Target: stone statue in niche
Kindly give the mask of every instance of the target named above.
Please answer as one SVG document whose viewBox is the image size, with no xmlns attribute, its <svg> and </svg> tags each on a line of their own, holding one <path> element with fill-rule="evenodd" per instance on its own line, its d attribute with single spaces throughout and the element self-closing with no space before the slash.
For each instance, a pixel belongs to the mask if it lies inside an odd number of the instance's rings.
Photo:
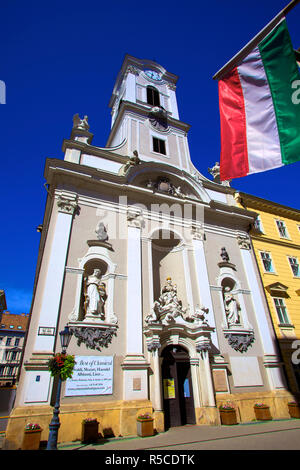
<svg viewBox="0 0 300 470">
<path fill-rule="evenodd" d="M 104 306 L 107 296 L 105 283 L 101 281 L 101 269 L 94 269 L 93 273 L 85 279 L 85 287 L 84 291 L 85 297 L 85 309 L 86 315 L 99 316 L 102 321 L 105 316 Z"/>
<path fill-rule="evenodd" d="M 239 312 L 241 309 L 239 304 L 235 297 L 231 292 L 231 291 L 230 287 L 226 286 L 224 290 L 224 303 L 227 320 L 228 325 L 229 327 L 235 325 L 240 324 L 240 317 Z"/>
</svg>

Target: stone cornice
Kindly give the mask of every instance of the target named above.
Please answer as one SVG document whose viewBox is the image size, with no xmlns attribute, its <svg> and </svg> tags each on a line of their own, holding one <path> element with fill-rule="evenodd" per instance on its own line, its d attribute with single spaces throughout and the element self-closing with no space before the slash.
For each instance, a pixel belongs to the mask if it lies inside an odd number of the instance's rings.
<svg viewBox="0 0 300 470">
<path fill-rule="evenodd" d="M 100 147 L 93 146 L 79 141 L 64 139 L 62 147 L 63 153 L 68 149 L 76 149 L 81 151 L 81 153 L 89 155 L 98 156 L 106 159 L 115 161 L 121 163 L 127 163 L 128 157 L 118 154 L 113 152 L 112 149 L 117 149 L 123 146 L 126 140 L 122 141 L 121 144 L 115 147 L 108 148 Z"/>
<path fill-rule="evenodd" d="M 220 212 L 228 213 L 228 212 L 233 216 L 241 216 L 245 218 L 248 218 L 250 222 L 255 220 L 257 215 L 256 212 L 238 207 L 238 206 L 227 205 L 227 204 L 218 201 L 212 200 L 209 205 L 211 209 L 214 209 Z"/>
<path fill-rule="evenodd" d="M 233 191 L 238 194 L 241 198 L 243 203 L 247 206 L 251 205 L 253 210 L 269 212 L 280 215 L 292 218 L 296 221 L 300 221 L 300 210 L 271 201 L 239 191 Z"/>
<path fill-rule="evenodd" d="M 149 113 L 151 109 L 146 103 L 144 106 L 140 105 L 127 101 L 122 101 L 119 111 L 109 135 L 106 146 L 109 146 L 113 138 L 121 120 L 124 114 L 127 110 L 134 112 L 137 117 L 139 115 L 144 118 L 148 118 Z M 168 117 L 168 123 L 170 127 L 178 128 L 187 134 L 191 126 L 183 121 L 177 120 L 169 116 Z"/>
<path fill-rule="evenodd" d="M 252 236 L 250 232 L 250 236 L 253 241 L 259 241 L 263 243 L 266 243 L 273 244 L 281 246 L 295 249 L 300 250 L 300 245 L 289 240 L 283 239 L 278 239 L 278 240 L 271 238 L 263 236 L 253 235 Z"/>
<path fill-rule="evenodd" d="M 201 200 L 187 197 L 183 199 L 159 192 L 154 192 L 147 188 L 128 184 L 126 176 L 119 175 L 105 171 L 70 162 L 64 160 L 52 159 L 47 159 L 44 174 L 48 184 L 54 184 L 56 177 L 63 177 L 65 182 L 67 177 L 85 181 L 85 184 L 101 184 L 102 187 L 113 188 L 119 188 L 124 193 L 139 193 L 150 198 L 155 203 L 158 201 L 180 204 L 189 204 L 197 206 L 199 205 L 204 206 L 206 211 L 209 213 L 222 215 L 226 217 L 242 218 L 248 224 L 253 223 L 256 217 L 256 213 L 239 207 L 216 201 L 205 202 Z M 176 169 L 174 169 L 174 175 L 176 175 Z M 191 185 L 191 181 L 186 181 Z"/>
<path fill-rule="evenodd" d="M 203 175 L 202 174 L 203 178 L 202 183 L 204 188 L 212 190 L 217 192 L 221 192 L 221 193 L 233 195 L 236 191 L 232 188 L 228 186 L 223 185 L 210 180 L 206 177 Z"/>
</svg>

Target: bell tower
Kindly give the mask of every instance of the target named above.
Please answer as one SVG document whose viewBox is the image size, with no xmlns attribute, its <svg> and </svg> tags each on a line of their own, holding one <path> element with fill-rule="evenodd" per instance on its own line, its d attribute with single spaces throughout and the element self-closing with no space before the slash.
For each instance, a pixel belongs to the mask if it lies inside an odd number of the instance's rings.
<svg viewBox="0 0 300 470">
<path fill-rule="evenodd" d="M 134 151 L 138 152 L 140 158 L 145 161 L 156 161 L 169 164 L 190 172 L 193 167 L 191 163 L 187 136 L 190 126 L 180 120 L 177 106 L 176 91 L 177 76 L 167 71 L 160 65 L 155 62 L 147 60 L 140 60 L 129 55 L 126 55 L 120 71 L 117 77 L 109 105 L 112 110 L 111 129 L 106 147 L 112 147 L 121 146 L 130 157 Z"/>
</svg>

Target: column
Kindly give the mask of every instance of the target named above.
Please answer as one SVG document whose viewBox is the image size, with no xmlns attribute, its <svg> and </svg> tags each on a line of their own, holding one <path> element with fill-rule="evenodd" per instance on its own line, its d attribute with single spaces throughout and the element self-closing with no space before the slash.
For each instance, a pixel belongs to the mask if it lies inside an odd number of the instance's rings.
<svg viewBox="0 0 300 470">
<path fill-rule="evenodd" d="M 67 254 L 71 230 L 73 215 L 77 207 L 77 196 L 69 193 L 61 193 L 57 200 L 58 210 L 51 247 L 51 250 L 43 293 L 37 334 L 33 351 L 30 359 L 25 366 L 26 373 L 24 385 L 20 392 L 19 402 L 23 402 L 27 404 L 44 404 L 48 402 L 50 398 L 51 384 L 52 380 L 47 369 L 47 361 L 54 351 L 55 341 L 57 334 L 56 330 L 58 323 L 60 306 Z M 49 328 L 53 332 L 49 335 L 42 334 Z M 37 313 L 34 306 L 33 311 L 33 316 Z M 38 289 L 42 288 L 38 283 Z"/>
<path fill-rule="evenodd" d="M 209 351 L 206 349 L 201 349 L 200 352 L 201 357 L 200 362 L 202 369 L 203 374 L 200 373 L 201 388 L 202 392 L 203 401 L 202 406 L 215 406 L 215 401 L 214 390 L 211 371 L 209 357 Z"/>
<path fill-rule="evenodd" d="M 188 253 L 187 248 L 185 245 L 182 253 L 183 259 L 183 264 L 185 276 L 186 291 L 187 297 L 187 301 L 189 305 L 189 312 L 191 315 L 194 311 L 194 303 L 192 287 L 190 271 L 190 267 L 188 257 Z"/>
<path fill-rule="evenodd" d="M 149 312 L 150 312 L 154 302 L 154 297 L 153 278 L 153 268 L 152 249 L 152 239 L 148 239 L 147 241 L 148 253 L 148 264 L 149 284 Z"/>
<path fill-rule="evenodd" d="M 200 408 L 201 404 L 200 399 L 200 394 L 201 392 L 199 378 L 199 359 L 197 358 L 190 358 L 190 361 L 191 373 L 193 390 L 194 402 L 195 409 Z"/>
<path fill-rule="evenodd" d="M 279 358 L 276 346 L 276 339 L 271 334 L 270 324 L 268 322 L 267 318 L 269 314 L 262 298 L 263 294 L 260 287 L 254 265 L 255 261 L 253 258 L 250 250 L 251 248 L 250 240 L 247 238 L 239 237 L 238 242 L 241 250 L 241 254 L 248 283 L 251 293 L 255 315 L 257 320 L 258 330 L 264 354 L 264 364 L 266 369 L 270 387 L 272 389 L 280 389 L 285 388 L 285 379 L 279 363 Z"/>
<path fill-rule="evenodd" d="M 179 116 L 178 111 L 176 96 L 176 85 L 172 83 L 168 83 L 167 86 L 167 87 L 169 90 L 170 109 L 172 114 L 172 118 L 177 119 L 179 120 Z"/>
<path fill-rule="evenodd" d="M 125 99 L 134 103 L 136 102 L 136 76 L 138 76 L 139 72 L 137 68 L 132 65 L 128 65 L 126 72 L 126 86 L 125 95 L 124 99 Z"/>
<path fill-rule="evenodd" d="M 135 400 L 148 399 L 148 369 L 150 365 L 146 361 L 143 352 L 143 323 L 142 300 L 142 265 L 141 242 L 141 230 L 143 221 L 141 213 L 128 211 L 127 217 L 128 225 L 128 229 L 127 272 L 128 276 L 127 281 L 127 302 L 126 331 L 126 356 L 122 365 L 124 373 L 123 392 L 124 400 Z"/>
<path fill-rule="evenodd" d="M 128 243 L 127 260 L 128 268 L 127 291 L 127 354 L 143 354 L 142 327 L 142 287 L 141 242 L 141 223 L 137 216 L 132 218 L 128 218 Z"/>
<path fill-rule="evenodd" d="M 194 251 L 194 256 L 196 271 L 199 296 L 202 305 L 210 310 L 209 311 L 207 317 L 209 325 L 215 329 L 215 331 L 211 333 L 212 344 L 219 350 L 218 338 L 217 337 L 215 321 L 212 301 L 209 281 L 207 268 L 205 256 L 203 239 L 203 235 L 200 230 L 196 230 L 192 232 L 193 241 L 192 239 Z"/>
<path fill-rule="evenodd" d="M 154 411 L 161 411 L 163 410 L 162 401 L 161 378 L 160 361 L 158 349 L 160 345 L 155 347 L 156 348 L 152 350 L 153 364 L 153 368 L 154 386 L 154 394 L 151 398 Z"/>
<path fill-rule="evenodd" d="M 43 296 L 39 323 L 39 327 L 56 328 L 58 322 L 59 310 L 62 292 L 62 287 L 64 278 L 65 266 L 73 217 L 74 212 L 77 207 L 76 196 L 68 194 L 59 196 L 57 201 L 58 211 L 48 267 Z M 52 352 L 54 349 L 55 336 L 39 336 L 39 331 L 35 342 L 34 351 L 45 351 Z"/>
</svg>

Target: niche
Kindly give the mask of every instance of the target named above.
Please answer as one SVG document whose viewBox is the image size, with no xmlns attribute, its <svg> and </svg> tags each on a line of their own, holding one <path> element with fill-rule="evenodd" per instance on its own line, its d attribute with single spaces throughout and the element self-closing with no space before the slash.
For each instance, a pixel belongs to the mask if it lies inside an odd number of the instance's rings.
<svg viewBox="0 0 300 470">
<path fill-rule="evenodd" d="M 82 280 L 80 303 L 79 320 L 82 321 L 87 317 L 98 318 L 104 321 L 106 312 L 106 305 L 105 305 L 107 296 L 106 289 L 106 284 L 102 279 L 107 272 L 108 266 L 106 262 L 100 259 L 92 259 L 87 262 L 84 267 L 84 272 Z"/>
<path fill-rule="evenodd" d="M 184 267 L 183 262 L 183 252 L 182 241 L 177 234 L 170 230 L 160 229 L 153 234 L 152 241 L 153 287 L 153 297 L 156 301 L 160 296 L 161 290 L 165 283 L 167 278 L 171 277 L 173 282 L 177 285 L 178 291 L 178 298 L 182 299 L 183 305 L 187 306 L 187 301 L 185 283 Z"/>
</svg>

